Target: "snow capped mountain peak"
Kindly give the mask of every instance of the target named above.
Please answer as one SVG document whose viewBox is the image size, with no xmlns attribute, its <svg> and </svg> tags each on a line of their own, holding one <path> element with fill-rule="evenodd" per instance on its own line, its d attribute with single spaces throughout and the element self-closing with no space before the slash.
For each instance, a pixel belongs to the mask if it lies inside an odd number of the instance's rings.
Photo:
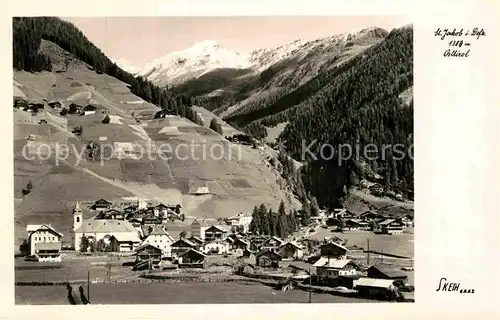
<svg viewBox="0 0 500 320">
<path fill-rule="evenodd" d="M 173 52 L 154 60 L 139 71 L 138 75 L 146 78 L 159 86 L 180 84 L 190 79 L 197 78 L 211 71 L 224 68 L 231 69 L 250 69 L 254 72 L 261 72 L 275 64 L 290 59 L 297 61 L 322 55 L 326 58 L 334 58 L 341 46 L 351 46 L 355 43 L 369 42 L 387 36 L 388 32 L 376 27 L 370 27 L 314 40 L 307 40 L 299 39 L 289 43 L 271 48 L 264 48 L 255 50 L 248 54 L 242 54 L 228 49 L 215 40 L 204 40 L 196 43 L 186 49 Z"/>
<path fill-rule="evenodd" d="M 248 68 L 250 64 L 247 57 L 224 47 L 214 40 L 205 40 L 194 44 L 188 48 L 183 50 L 172 52 L 149 63 L 138 74 L 163 85 L 178 84 L 189 78 L 198 77 L 212 70 L 220 68 L 234 68 L 241 69 Z"/>
</svg>

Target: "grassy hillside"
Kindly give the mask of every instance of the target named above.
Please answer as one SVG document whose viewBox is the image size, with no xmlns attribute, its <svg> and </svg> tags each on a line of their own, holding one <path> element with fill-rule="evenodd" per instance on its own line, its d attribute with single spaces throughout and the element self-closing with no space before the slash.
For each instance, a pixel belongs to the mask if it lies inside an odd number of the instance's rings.
<svg viewBox="0 0 500 320">
<path fill-rule="evenodd" d="M 67 236 L 72 222 L 71 210 L 77 200 L 87 204 L 102 197 L 116 203 L 133 196 L 170 203 L 181 203 L 186 214 L 213 218 L 230 216 L 242 212 L 251 212 L 254 206 L 264 203 L 275 210 L 283 199 L 288 207 L 297 207 L 298 203 L 287 190 L 287 183 L 269 160 L 277 155 L 250 146 L 236 145 L 227 141 L 220 135 L 207 127 L 214 115 L 205 109 L 196 107 L 190 108 L 204 126 L 199 125 L 179 115 L 172 115 L 158 119 L 153 119 L 158 107 L 133 94 L 127 84 L 109 75 L 92 70 L 84 63 L 50 41 L 42 40 L 39 51 L 53 61 L 53 68 L 59 72 L 34 72 L 14 71 L 14 87 L 30 101 L 59 100 L 64 108 L 74 101 L 84 104 L 90 103 L 99 109 L 95 114 L 84 116 L 76 114 L 60 115 L 61 108 L 55 109 L 47 105 L 35 114 L 19 109 L 14 109 L 14 162 L 16 207 L 15 212 L 17 241 L 24 236 L 27 223 L 51 223 Z M 124 150 L 130 146 L 140 146 L 145 150 L 150 150 L 151 159 L 147 154 L 141 159 L 120 159 L 117 154 L 103 153 L 107 158 L 101 163 L 100 158 L 91 159 L 85 150 L 91 143 L 96 145 L 96 150 L 106 150 L 104 145 L 113 146 L 114 150 Z M 49 158 L 48 151 L 54 152 L 58 146 L 67 145 L 70 151 L 67 160 L 56 163 L 54 153 Z M 208 149 L 205 159 L 202 147 L 196 147 L 193 157 L 188 148 L 193 143 Z M 192 193 L 201 187 L 208 187 L 209 193 L 200 196 Z M 229 134 L 237 130 L 222 122 L 224 134 Z M 22 191 L 30 182 L 33 186 L 29 194 L 23 195 Z M 106 115 L 110 117 L 110 123 L 101 123 Z M 159 158 L 159 153 L 171 157 L 167 160 Z M 81 127 L 81 134 L 75 134 L 73 129 Z M 23 148 L 28 151 L 29 159 L 23 155 Z M 77 155 L 83 151 L 83 159 Z"/>
</svg>

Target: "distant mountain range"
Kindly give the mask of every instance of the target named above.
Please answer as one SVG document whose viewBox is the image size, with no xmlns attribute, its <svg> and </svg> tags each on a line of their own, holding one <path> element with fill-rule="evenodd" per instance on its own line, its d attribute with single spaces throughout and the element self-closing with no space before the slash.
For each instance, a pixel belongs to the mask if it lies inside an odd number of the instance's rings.
<svg viewBox="0 0 500 320">
<path fill-rule="evenodd" d="M 174 86 L 199 77 L 217 69 L 238 69 L 250 73 L 261 72 L 273 65 L 289 59 L 297 59 L 310 58 L 324 55 L 329 56 L 336 52 L 332 49 L 362 38 L 366 40 L 371 37 L 375 39 L 384 37 L 389 33 L 382 29 L 374 27 L 325 38 L 309 41 L 299 39 L 290 43 L 271 48 L 265 48 L 257 49 L 246 55 L 224 47 L 214 40 L 201 41 L 186 49 L 169 53 L 148 63 L 143 68 L 132 67 L 123 57 L 114 61 L 125 70 L 146 78 L 159 86 Z"/>
</svg>

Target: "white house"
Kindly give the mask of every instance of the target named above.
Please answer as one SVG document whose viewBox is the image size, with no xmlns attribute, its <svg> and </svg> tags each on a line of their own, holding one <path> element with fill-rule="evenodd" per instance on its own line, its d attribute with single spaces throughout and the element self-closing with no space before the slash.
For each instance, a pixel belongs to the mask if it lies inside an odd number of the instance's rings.
<svg viewBox="0 0 500 320">
<path fill-rule="evenodd" d="M 301 259 L 303 256 L 303 247 L 295 242 L 291 241 L 286 243 L 282 245 L 278 248 L 278 252 L 282 257 L 284 259 Z"/>
<path fill-rule="evenodd" d="M 225 254 L 229 252 L 230 247 L 228 242 L 219 240 L 215 240 L 205 244 L 203 247 L 203 252 L 206 254 L 212 253 L 213 254 Z"/>
<path fill-rule="evenodd" d="M 158 248 L 162 250 L 162 257 L 171 257 L 171 246 L 174 241 L 172 237 L 164 230 L 162 226 L 158 225 L 154 229 L 144 240 L 141 244 L 141 246 L 148 244 Z"/>
<path fill-rule="evenodd" d="M 107 244 L 113 235 L 118 242 L 120 251 L 131 251 L 138 247 L 140 243 L 139 233 L 130 222 L 123 220 L 97 219 L 83 220 L 83 216 L 78 203 L 77 203 L 73 212 L 73 227 L 71 231 L 75 250 L 78 251 L 80 247 L 81 240 L 84 235 L 88 238 L 90 242 L 102 240 Z"/>
<path fill-rule="evenodd" d="M 343 258 L 339 259 L 325 257 L 321 257 L 313 266 L 317 268 L 316 269 L 318 276 L 324 276 L 331 277 L 342 276 L 357 275 L 359 267 L 355 263 L 348 259 Z"/>
<path fill-rule="evenodd" d="M 237 215 L 226 219 L 226 223 L 231 226 L 238 226 L 243 227 L 243 232 L 247 234 L 249 227 L 252 220 L 252 216 L 250 215 L 246 215 L 242 213 L 241 213 Z"/>
<path fill-rule="evenodd" d="M 27 231 L 29 235 L 28 240 L 30 251 L 30 255 L 34 255 L 38 256 L 39 261 L 48 261 L 50 262 L 61 261 L 60 253 L 61 247 L 61 242 L 63 235 L 52 227 L 46 224 L 40 225 L 27 225 Z"/>
</svg>

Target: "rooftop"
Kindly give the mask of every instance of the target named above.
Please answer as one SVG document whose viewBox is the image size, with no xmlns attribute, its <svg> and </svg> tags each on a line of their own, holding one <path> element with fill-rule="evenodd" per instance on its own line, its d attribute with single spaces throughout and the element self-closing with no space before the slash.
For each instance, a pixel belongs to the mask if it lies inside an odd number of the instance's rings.
<svg viewBox="0 0 500 320">
<path fill-rule="evenodd" d="M 336 269 L 341 269 L 348 265 L 348 264 L 352 262 L 351 260 L 347 259 L 333 259 L 331 258 L 329 259 L 325 257 L 322 257 L 312 266 L 317 267 L 324 267 Z"/>
<path fill-rule="evenodd" d="M 88 220 L 84 221 L 82 225 L 75 231 L 78 233 L 113 233 L 128 232 L 132 232 L 137 233 L 136 229 L 132 225 L 132 224 L 127 221 L 121 220 L 99 219 L 101 220 Z"/>
<path fill-rule="evenodd" d="M 386 288 L 388 289 L 393 284 L 393 280 L 384 279 L 366 278 L 362 277 L 364 278 L 358 278 L 360 279 L 354 281 L 354 285 L 357 287 L 358 286 L 369 287 L 382 288 Z"/>
</svg>

